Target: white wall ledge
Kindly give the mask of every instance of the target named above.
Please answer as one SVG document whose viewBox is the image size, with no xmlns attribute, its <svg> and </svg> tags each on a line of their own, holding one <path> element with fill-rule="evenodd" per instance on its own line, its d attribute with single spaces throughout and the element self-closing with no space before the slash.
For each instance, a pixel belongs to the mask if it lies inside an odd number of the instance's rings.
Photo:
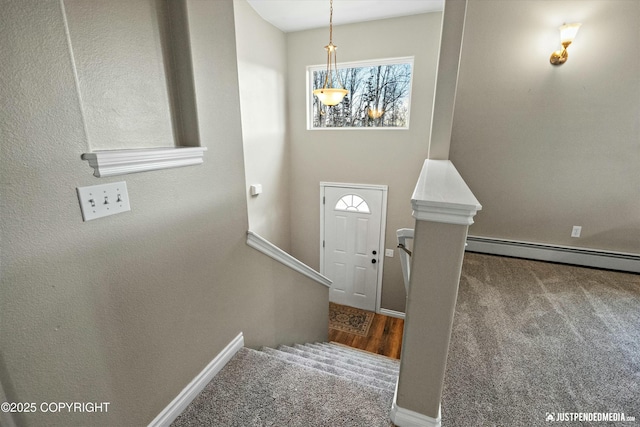
<svg viewBox="0 0 640 427">
<path fill-rule="evenodd" d="M 169 147 L 167 148 L 133 149 L 98 151 L 83 154 L 81 158 L 88 161 L 90 166 L 94 169 L 94 176 L 99 177 L 103 177 L 148 171 L 196 165 L 202 164 L 204 152 L 208 149 L 205 147 Z"/>
<path fill-rule="evenodd" d="M 426 159 L 411 199 L 414 219 L 421 220 L 454 224 L 465 225 L 473 224 L 473 217 L 482 207 L 462 178 L 450 160 L 434 160 Z"/>
<path fill-rule="evenodd" d="M 270 242 L 252 231 L 247 231 L 247 245 L 278 261 L 279 262 L 327 287 L 331 287 L 332 281 L 328 278 L 300 261 L 296 258 L 276 246 Z"/>
</svg>

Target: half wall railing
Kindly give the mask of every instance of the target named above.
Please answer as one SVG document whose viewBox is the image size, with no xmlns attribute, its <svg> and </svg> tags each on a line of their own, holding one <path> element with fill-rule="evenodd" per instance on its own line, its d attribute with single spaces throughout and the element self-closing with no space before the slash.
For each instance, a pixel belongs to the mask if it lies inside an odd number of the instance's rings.
<svg viewBox="0 0 640 427">
<path fill-rule="evenodd" d="M 446 160 L 425 160 L 423 167 L 411 200 L 415 222 L 410 270 L 406 272 L 409 278 L 400 372 L 390 418 L 399 427 L 411 426 L 440 427 L 440 405 L 447 357 L 468 228 L 476 214 L 482 207 L 450 161 Z"/>
</svg>

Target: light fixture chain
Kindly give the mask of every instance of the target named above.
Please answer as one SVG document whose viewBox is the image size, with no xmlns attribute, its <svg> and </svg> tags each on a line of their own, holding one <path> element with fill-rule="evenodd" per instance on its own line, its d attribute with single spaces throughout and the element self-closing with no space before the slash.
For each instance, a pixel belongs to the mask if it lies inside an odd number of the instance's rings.
<svg viewBox="0 0 640 427">
<path fill-rule="evenodd" d="M 344 89 L 344 85 L 341 80 L 340 75 L 337 69 L 337 51 L 338 50 L 334 51 L 334 63 L 335 73 L 337 77 L 338 81 L 338 83 L 340 86 L 340 87 Z"/>
<path fill-rule="evenodd" d="M 332 24 L 333 6 L 333 0 L 330 0 L 330 44 L 332 44 Z"/>
<path fill-rule="evenodd" d="M 313 94 L 318 97 L 321 104 L 328 107 L 330 106 L 334 106 L 340 103 L 349 92 L 345 89 L 340 76 L 337 70 L 337 63 L 336 46 L 332 43 L 333 27 L 333 0 L 330 0 L 330 39 L 329 43 L 325 48 L 327 55 L 327 66 L 326 73 L 324 77 L 324 85 L 322 89 L 314 89 Z M 335 74 L 339 88 L 334 88 L 333 77 L 333 72 Z M 323 115 L 322 105 L 321 107 L 320 114 Z"/>
</svg>

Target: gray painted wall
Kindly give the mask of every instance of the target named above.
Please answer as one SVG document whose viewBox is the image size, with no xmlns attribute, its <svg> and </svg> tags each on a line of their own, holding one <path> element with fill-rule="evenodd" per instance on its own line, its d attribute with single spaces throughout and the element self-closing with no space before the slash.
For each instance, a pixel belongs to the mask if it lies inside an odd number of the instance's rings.
<svg viewBox="0 0 640 427">
<path fill-rule="evenodd" d="M 396 230 L 400 228 L 413 228 L 414 221 L 411 215 L 410 198 L 422 165 L 427 155 L 436 66 L 440 37 L 441 13 L 429 13 L 414 16 L 339 26 L 334 26 L 333 41 L 339 48 L 339 62 L 366 60 L 392 57 L 415 56 L 410 130 L 333 130 L 311 131 L 306 128 L 306 108 L 307 90 L 305 80 L 306 66 L 325 63 L 326 58 L 324 48 L 328 41 L 328 28 L 287 33 L 289 98 L 289 131 L 291 147 L 291 214 L 292 254 L 313 268 L 319 268 L 320 225 L 319 211 L 319 182 L 326 181 L 389 185 L 388 212 L 386 228 L 386 248 L 393 248 L 397 245 Z M 399 258 L 396 251 L 395 258 L 385 258 L 381 307 L 404 312 L 405 294 Z"/>
<path fill-rule="evenodd" d="M 113 0 L 106 2 L 88 2 L 84 0 L 64 0 L 64 4 L 77 73 L 89 143 L 92 150 L 160 147 L 170 147 L 174 145 L 167 76 L 165 72 L 162 37 L 165 31 L 164 20 L 157 19 L 164 11 L 164 2 Z"/>
<path fill-rule="evenodd" d="M 468 234 L 490 237 L 635 253 L 640 253 L 640 83 L 640 2 L 635 0 L 571 1 L 469 1 L 454 119 L 450 158 L 483 206 Z M 565 21 L 583 23 L 574 43 L 569 48 L 569 60 L 557 68 L 549 64 L 549 55 L 560 47 L 558 27 Z M 572 225 L 582 225 L 582 238 L 570 238 Z"/>
<path fill-rule="evenodd" d="M 290 251 L 290 161 L 287 128 L 287 54 L 285 33 L 263 20 L 245 0 L 234 0 L 240 96 L 249 218 L 250 229 L 288 252 Z M 264 192 L 257 196 L 250 196 L 249 187 L 254 184 L 261 184 Z"/>
<path fill-rule="evenodd" d="M 200 138 L 208 150 L 201 166 L 98 179 L 80 155 L 92 148 L 85 132 L 59 0 L 2 0 L 0 19 L 0 110 L 1 114 L 0 201 L 1 261 L 0 304 L 0 382 L 9 402 L 106 401 L 111 403 L 107 414 L 24 414 L 16 417 L 18 426 L 118 425 L 146 425 L 242 330 L 250 347 L 326 339 L 328 290 L 251 249 L 245 243 L 248 224 L 234 33 L 233 5 L 231 1 L 187 1 Z M 75 187 L 126 180 L 133 211 L 83 224 Z M 132 79 L 141 70 L 130 66 Z"/>
</svg>

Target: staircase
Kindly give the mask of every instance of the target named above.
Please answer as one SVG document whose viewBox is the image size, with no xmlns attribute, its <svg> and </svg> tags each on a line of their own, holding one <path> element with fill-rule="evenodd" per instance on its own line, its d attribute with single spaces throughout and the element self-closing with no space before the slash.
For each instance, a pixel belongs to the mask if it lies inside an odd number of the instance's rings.
<svg viewBox="0 0 640 427">
<path fill-rule="evenodd" d="M 264 348 L 260 351 L 242 348 L 191 403 L 171 425 L 176 427 L 189 426 L 303 426 L 308 427 L 323 426 L 392 426 L 389 415 L 399 369 L 399 361 L 330 342 L 303 345 L 281 346 L 276 349 Z"/>
</svg>

